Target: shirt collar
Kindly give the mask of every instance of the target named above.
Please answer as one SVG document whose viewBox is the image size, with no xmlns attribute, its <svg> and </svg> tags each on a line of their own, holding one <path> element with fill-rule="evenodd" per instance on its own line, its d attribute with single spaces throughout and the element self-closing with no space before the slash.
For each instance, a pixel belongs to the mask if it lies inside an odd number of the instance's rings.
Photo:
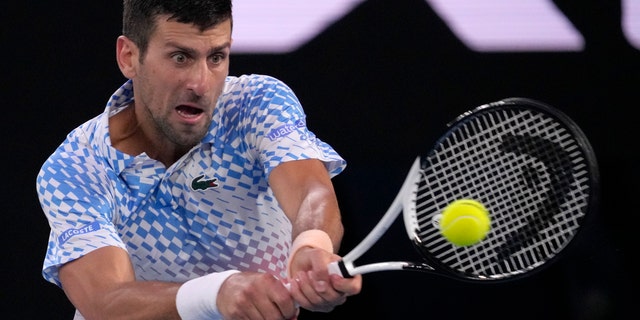
<svg viewBox="0 0 640 320">
<path fill-rule="evenodd" d="M 106 157 L 114 171 L 119 175 L 124 170 L 134 165 L 140 161 L 147 161 L 151 159 L 145 154 L 136 156 L 132 156 L 122 152 L 114 148 L 111 143 L 109 129 L 109 118 L 121 111 L 134 100 L 132 80 L 128 80 L 118 89 L 113 93 L 106 105 L 105 111 L 100 117 L 96 133 L 96 137 L 102 137 L 100 144 L 96 146 Z M 201 141 L 201 144 L 209 144 L 215 139 L 212 133 L 217 125 L 215 119 L 210 126 L 209 131 Z M 218 108 L 214 112 L 214 119 L 216 113 Z"/>
</svg>

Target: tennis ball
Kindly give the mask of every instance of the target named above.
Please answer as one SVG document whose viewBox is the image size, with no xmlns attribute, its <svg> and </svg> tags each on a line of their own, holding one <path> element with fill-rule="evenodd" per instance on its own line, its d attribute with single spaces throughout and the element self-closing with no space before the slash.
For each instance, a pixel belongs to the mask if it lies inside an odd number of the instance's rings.
<svg viewBox="0 0 640 320">
<path fill-rule="evenodd" d="M 440 233 L 450 242 L 459 246 L 467 246 L 475 244 L 483 240 L 490 228 L 490 219 L 488 210 L 479 202 L 471 199 L 459 199 L 451 203 L 445 207 L 440 218 Z"/>
</svg>

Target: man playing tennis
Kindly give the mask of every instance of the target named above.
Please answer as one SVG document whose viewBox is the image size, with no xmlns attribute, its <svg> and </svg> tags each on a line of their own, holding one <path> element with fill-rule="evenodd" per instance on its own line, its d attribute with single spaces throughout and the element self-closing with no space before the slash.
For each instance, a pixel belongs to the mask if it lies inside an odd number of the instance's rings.
<svg viewBox="0 0 640 320">
<path fill-rule="evenodd" d="M 345 161 L 328 145 L 317 138 L 306 126 L 304 111 L 293 92 L 282 81 L 263 75 L 228 76 L 232 38 L 232 13 L 230 0 L 190 1 L 124 0 L 123 35 L 117 39 L 117 63 L 127 81 L 110 96 L 104 112 L 73 130 L 43 165 L 36 180 L 40 203 L 52 229 L 43 268 L 44 278 L 61 287 L 76 309 L 76 319 L 295 319 L 299 307 L 327 313 L 361 290 L 361 276 L 346 278 L 329 274 L 326 265 L 341 258 L 336 254 L 343 232 L 337 200 L 330 179 L 344 169 Z"/>
</svg>

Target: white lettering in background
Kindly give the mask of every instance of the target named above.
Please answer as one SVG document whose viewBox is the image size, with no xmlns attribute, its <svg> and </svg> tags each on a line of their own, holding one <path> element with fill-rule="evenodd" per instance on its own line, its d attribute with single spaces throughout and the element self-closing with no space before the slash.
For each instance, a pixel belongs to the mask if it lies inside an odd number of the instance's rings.
<svg viewBox="0 0 640 320">
<path fill-rule="evenodd" d="M 322 33 L 325 29 L 353 10 L 356 6 L 365 0 L 320 0 L 316 1 L 298 0 L 243 0 L 233 2 L 234 21 L 232 50 L 236 53 L 283 53 L 293 51 Z"/>
<path fill-rule="evenodd" d="M 430 6 L 447 25 L 458 39 L 471 50 L 482 52 L 548 52 L 579 51 L 584 49 L 585 39 L 565 15 L 555 5 L 552 0 L 425 0 L 425 5 Z M 294 51 L 322 33 L 330 26 L 347 15 L 365 0 L 326 0 L 314 1 L 292 0 L 242 0 L 234 3 L 233 53 L 284 53 Z M 628 43 L 640 50 L 640 0 L 621 0 L 621 27 Z"/>
<path fill-rule="evenodd" d="M 584 47 L 584 40 L 581 34 L 555 5 L 549 0 L 503 0 L 481 1 L 457 0 L 425 0 L 437 13 L 461 41 L 471 50 L 483 52 L 500 51 L 514 52 L 519 51 L 581 51 Z"/>
<path fill-rule="evenodd" d="M 622 16 L 622 23 L 621 23 L 624 35 L 627 38 L 631 45 L 640 50 L 640 0 L 622 0 L 621 4 Z"/>
</svg>

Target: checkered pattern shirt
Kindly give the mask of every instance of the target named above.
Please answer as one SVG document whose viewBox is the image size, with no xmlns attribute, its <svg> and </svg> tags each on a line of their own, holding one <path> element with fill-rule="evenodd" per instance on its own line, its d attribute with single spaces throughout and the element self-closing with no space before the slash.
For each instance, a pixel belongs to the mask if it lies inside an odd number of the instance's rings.
<svg viewBox="0 0 640 320">
<path fill-rule="evenodd" d="M 107 119 L 120 111 L 133 100 L 133 86 L 129 80 L 111 96 L 104 112 L 73 130 L 43 165 L 37 177 L 37 190 L 40 202 L 51 228 L 43 269 L 44 279 L 59 285 L 58 272 L 60 266 L 101 247 L 112 246 L 123 248 L 128 252 L 138 280 L 184 281 L 210 273 L 231 269 L 267 272 L 284 277 L 291 237 L 291 224 L 279 206 L 267 181 L 270 171 L 283 162 L 301 159 L 316 158 L 322 160 L 332 177 L 342 171 L 346 164 L 332 147 L 318 139 L 306 126 L 304 111 L 294 93 L 282 81 L 261 74 L 228 78 L 214 113 L 210 129 L 201 142 L 168 168 L 145 154 L 133 156 L 120 152 L 111 146 Z"/>
</svg>

